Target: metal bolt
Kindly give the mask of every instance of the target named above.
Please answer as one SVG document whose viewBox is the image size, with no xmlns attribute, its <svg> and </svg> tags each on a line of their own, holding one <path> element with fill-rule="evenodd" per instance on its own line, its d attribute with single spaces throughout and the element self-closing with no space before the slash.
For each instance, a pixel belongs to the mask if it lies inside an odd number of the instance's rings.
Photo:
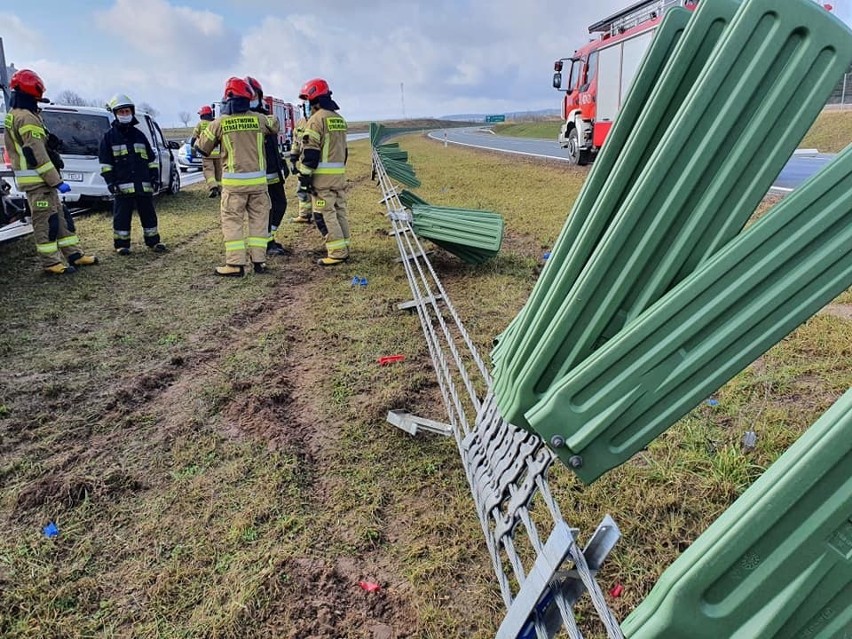
<svg viewBox="0 0 852 639">
<path fill-rule="evenodd" d="M 572 468 L 579 468 L 583 466 L 583 459 L 580 455 L 575 455 L 570 457 L 568 461 L 568 465 Z"/>
<path fill-rule="evenodd" d="M 551 438 L 550 443 L 553 448 L 559 448 L 564 446 L 565 442 L 564 438 L 560 436 L 556 435 Z"/>
</svg>

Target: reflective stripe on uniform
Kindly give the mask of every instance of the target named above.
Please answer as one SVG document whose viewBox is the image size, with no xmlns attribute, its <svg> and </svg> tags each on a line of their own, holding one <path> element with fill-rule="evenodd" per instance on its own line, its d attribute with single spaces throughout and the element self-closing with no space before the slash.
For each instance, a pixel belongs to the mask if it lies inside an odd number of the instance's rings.
<svg viewBox="0 0 852 639">
<path fill-rule="evenodd" d="M 131 233 L 128 229 L 127 231 L 123 230 L 114 230 L 114 238 L 117 239 L 126 239 L 131 237 Z"/>
<path fill-rule="evenodd" d="M 147 149 L 144 144 L 138 143 L 134 143 L 134 151 L 140 156 L 144 159 L 148 159 Z"/>
<path fill-rule="evenodd" d="M 37 244 L 37 252 L 41 254 L 50 254 L 55 253 L 58 249 L 58 245 L 56 241 L 41 244 Z"/>
<path fill-rule="evenodd" d="M 311 129 L 307 129 L 304 131 L 304 135 L 311 138 L 318 143 L 321 141 L 321 134 L 318 132 Z"/>
<path fill-rule="evenodd" d="M 347 248 L 348 245 L 346 239 L 341 239 L 339 240 L 335 240 L 326 242 L 326 248 L 330 251 L 338 250 Z"/>
<path fill-rule="evenodd" d="M 114 156 L 127 155 L 128 151 L 127 146 L 123 144 L 117 145 L 112 145 L 112 151 Z"/>
<path fill-rule="evenodd" d="M 237 172 L 231 172 L 223 173 L 221 182 L 223 186 L 243 186 L 264 185 L 267 183 L 265 171 L 257 171 L 255 172 L 247 172 L 243 173 Z"/>
<path fill-rule="evenodd" d="M 48 162 L 36 168 L 36 172 L 41 175 L 55 169 L 53 162 L 49 161 Z"/>
<path fill-rule="evenodd" d="M 120 190 L 123 192 L 132 192 L 136 189 L 134 183 L 122 183 L 118 185 Z"/>
<path fill-rule="evenodd" d="M 147 228 L 143 228 L 143 233 L 144 237 L 151 237 L 159 234 L 158 227 L 154 226 L 156 227 Z"/>
<path fill-rule="evenodd" d="M 113 170 L 113 165 L 109 164 L 101 164 L 101 173 L 105 173 Z"/>
<path fill-rule="evenodd" d="M 38 171 L 27 169 L 20 169 L 18 170 L 14 170 L 14 176 L 18 185 L 44 184 L 45 183 Z"/>
<path fill-rule="evenodd" d="M 79 239 L 77 235 L 72 235 L 57 239 L 57 243 L 58 247 L 66 247 L 73 246 L 79 244 Z"/>
<path fill-rule="evenodd" d="M 249 248 L 266 248 L 268 242 L 268 238 L 266 237 L 249 236 L 247 239 L 247 243 Z"/>
<path fill-rule="evenodd" d="M 156 169 L 159 168 L 159 163 L 156 161 L 151 161 L 148 166 L 152 169 Z"/>
<path fill-rule="evenodd" d="M 278 173 L 277 172 L 275 173 L 268 173 L 266 174 L 266 178 L 267 184 L 276 184 L 280 182 L 281 181 Z"/>
<path fill-rule="evenodd" d="M 323 174 L 327 175 L 334 174 L 345 174 L 345 165 L 341 162 L 320 162 L 314 172 L 317 175 Z"/>
<path fill-rule="evenodd" d="M 244 240 L 234 240 L 230 241 L 227 241 L 224 243 L 226 252 L 243 251 L 246 249 L 246 244 Z"/>
<path fill-rule="evenodd" d="M 41 138 L 45 137 L 46 133 L 44 128 L 40 126 L 31 124 L 27 124 L 20 127 L 18 130 L 19 135 L 23 135 L 29 133 L 36 138 Z"/>
</svg>

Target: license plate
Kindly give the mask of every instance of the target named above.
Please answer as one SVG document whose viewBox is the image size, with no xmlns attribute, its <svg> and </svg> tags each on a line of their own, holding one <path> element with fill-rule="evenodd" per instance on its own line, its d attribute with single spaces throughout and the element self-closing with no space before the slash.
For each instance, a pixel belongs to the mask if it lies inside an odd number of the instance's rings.
<svg viewBox="0 0 852 639">
<path fill-rule="evenodd" d="M 77 172 L 63 172 L 62 176 L 66 181 L 83 182 L 83 173 Z"/>
</svg>

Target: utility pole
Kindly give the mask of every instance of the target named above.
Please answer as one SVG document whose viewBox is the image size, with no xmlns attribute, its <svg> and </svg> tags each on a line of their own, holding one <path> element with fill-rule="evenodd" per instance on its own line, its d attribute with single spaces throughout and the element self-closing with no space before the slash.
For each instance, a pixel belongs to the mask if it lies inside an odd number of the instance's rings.
<svg viewBox="0 0 852 639">
<path fill-rule="evenodd" d="M 10 96 L 8 85 L 8 76 L 2 37 L 0 37 L 0 89 L 3 95 L 4 112 L 8 112 Z"/>
<path fill-rule="evenodd" d="M 405 107 L 404 94 L 404 84 L 402 81 L 400 84 L 401 95 L 402 115 L 403 120 L 406 119 Z"/>
</svg>

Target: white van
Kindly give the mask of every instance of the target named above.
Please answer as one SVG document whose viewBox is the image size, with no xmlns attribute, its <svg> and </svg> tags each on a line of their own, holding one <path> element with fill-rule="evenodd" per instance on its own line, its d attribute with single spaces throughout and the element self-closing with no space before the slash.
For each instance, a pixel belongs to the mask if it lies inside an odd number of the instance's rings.
<svg viewBox="0 0 852 639">
<path fill-rule="evenodd" d="M 81 200 L 108 200 L 112 198 L 101 175 L 98 153 L 100 142 L 105 132 L 109 129 L 114 118 L 113 114 L 105 108 L 47 105 L 42 108 L 41 115 L 47 129 L 61 140 L 60 153 L 65 165 L 61 171 L 62 179 L 70 185 L 71 191 L 62 197 L 67 202 L 77 202 Z M 180 148 L 178 143 L 166 141 L 161 129 L 154 119 L 146 113 L 137 111 L 136 116 L 139 121 L 138 127 L 146 136 L 160 164 L 160 192 L 175 194 L 180 191 L 180 175 L 172 150 Z M 3 157 L 8 169 L 8 157 Z"/>
</svg>

